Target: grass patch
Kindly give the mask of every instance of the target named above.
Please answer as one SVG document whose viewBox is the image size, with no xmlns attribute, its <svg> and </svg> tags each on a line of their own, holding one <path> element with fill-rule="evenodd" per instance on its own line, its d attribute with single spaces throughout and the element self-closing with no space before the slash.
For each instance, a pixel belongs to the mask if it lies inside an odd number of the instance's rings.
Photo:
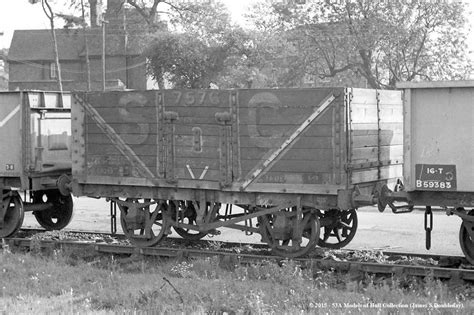
<svg viewBox="0 0 474 315">
<path fill-rule="evenodd" d="M 100 255 L 89 250 L 18 253 L 3 250 L 0 254 L 0 314 L 35 313 L 95 313 L 99 314 L 141 312 L 165 313 L 258 314 L 330 313 L 395 314 L 400 313 L 471 314 L 474 309 L 472 284 L 461 282 L 440 282 L 429 277 L 425 279 L 409 278 L 378 278 L 360 274 L 325 272 L 309 268 L 303 270 L 293 261 L 284 261 L 279 264 L 267 262 L 249 266 L 238 264 L 230 259 L 216 257 L 193 260 L 173 260 L 144 257 Z"/>
</svg>

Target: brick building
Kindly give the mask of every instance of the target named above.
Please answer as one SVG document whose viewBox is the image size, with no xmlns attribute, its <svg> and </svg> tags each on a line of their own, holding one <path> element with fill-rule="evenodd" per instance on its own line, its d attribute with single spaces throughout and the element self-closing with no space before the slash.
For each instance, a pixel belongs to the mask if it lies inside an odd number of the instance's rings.
<svg viewBox="0 0 474 315">
<path fill-rule="evenodd" d="M 104 16 L 108 22 L 105 27 L 105 73 L 107 89 L 146 89 L 146 66 L 140 43 L 140 36 L 129 36 L 126 29 L 126 16 L 120 0 L 109 0 L 107 11 Z M 15 30 L 8 55 L 9 73 L 9 90 L 39 89 L 44 90 L 58 90 L 57 71 L 54 59 L 54 52 L 51 31 L 47 30 Z M 101 90 L 103 85 L 102 78 L 102 30 L 100 26 L 85 30 L 79 29 L 56 29 L 58 47 L 62 81 L 64 90 L 87 90 L 86 39 L 90 68 L 90 78 L 91 90 Z"/>
</svg>

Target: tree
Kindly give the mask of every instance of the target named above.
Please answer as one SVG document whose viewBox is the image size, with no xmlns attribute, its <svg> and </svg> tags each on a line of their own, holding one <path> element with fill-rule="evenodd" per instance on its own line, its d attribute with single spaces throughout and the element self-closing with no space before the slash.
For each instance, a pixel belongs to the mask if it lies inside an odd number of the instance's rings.
<svg viewBox="0 0 474 315">
<path fill-rule="evenodd" d="M 53 43 L 53 48 L 55 59 L 55 64 L 57 71 L 57 78 L 59 91 L 62 92 L 63 90 L 61 73 L 61 69 L 59 59 L 58 47 L 57 42 L 54 21 L 55 15 L 51 6 L 48 0 L 41 0 L 42 7 L 45 14 L 48 19 L 49 19 L 51 32 Z M 38 0 L 30 0 L 30 4 L 34 4 L 40 1 Z"/>
<path fill-rule="evenodd" d="M 258 71 L 254 66 L 254 60 L 251 56 L 252 38 L 239 27 L 232 25 L 230 15 L 225 5 L 218 1 L 200 2 L 177 2 L 161 0 L 121 0 L 121 7 L 126 9 L 126 27 L 125 36 L 132 38 L 134 47 L 146 47 L 146 55 L 148 59 L 148 71 L 162 89 L 165 81 L 171 82 L 175 87 L 207 87 L 212 80 L 221 87 L 250 86 L 256 82 L 259 76 Z M 73 27 L 82 20 L 71 15 L 60 15 Z M 83 0 L 70 0 L 71 4 L 77 9 Z M 87 0 L 91 4 L 97 0 Z M 233 80 L 233 76 L 237 76 L 237 80 Z"/>
<path fill-rule="evenodd" d="M 161 88 L 166 80 L 178 88 L 207 88 L 211 82 L 215 82 L 220 87 L 236 86 L 236 82 L 230 82 L 228 77 L 234 75 L 230 69 L 238 67 L 240 72 L 245 71 L 252 72 L 251 63 L 248 62 L 252 52 L 252 39 L 243 29 L 231 23 L 230 15 L 224 5 L 219 2 L 210 2 L 208 3 L 187 5 L 185 9 L 173 12 L 170 16 L 169 28 L 170 32 L 164 32 L 157 34 L 147 50 L 147 54 L 149 61 L 149 72 L 158 83 Z M 248 86 L 248 79 L 241 75 L 239 85 Z"/>
<path fill-rule="evenodd" d="M 8 49 L 4 48 L 5 49 L 0 49 L 0 90 L 7 90 L 8 88 L 8 67 L 6 66 L 6 62 L 8 55 Z"/>
<path fill-rule="evenodd" d="M 2 61 L 6 61 L 8 56 L 8 50 L 7 48 L 4 48 L 0 49 L 0 60 Z"/>
<path fill-rule="evenodd" d="M 177 5 L 172 3 L 172 1 L 160 0 L 124 0 L 124 4 L 125 2 L 134 8 L 147 24 L 149 30 L 152 32 L 162 28 L 159 17 L 160 14 L 164 14 L 167 15 L 172 14 L 173 11 L 180 12 L 187 7 L 184 5 Z M 158 10 L 165 6 L 166 6 L 166 9 Z"/>
<path fill-rule="evenodd" d="M 83 38 L 85 51 L 86 71 L 86 77 L 87 91 L 91 91 L 91 74 L 90 67 L 89 48 L 89 44 L 87 38 L 87 30 L 88 26 L 86 20 L 86 4 L 83 0 L 79 0 L 79 4 L 76 0 L 72 0 L 69 7 L 80 11 L 80 17 L 72 14 L 57 14 L 58 17 L 62 18 L 65 22 L 64 28 L 69 29 L 67 28 L 82 27 L 82 32 Z M 88 0 L 90 11 L 90 19 L 91 27 L 97 27 L 98 23 L 97 0 Z"/>
<path fill-rule="evenodd" d="M 163 88 L 165 80 L 173 83 L 175 87 L 192 88 L 202 88 L 203 82 L 208 75 L 205 70 L 216 66 L 211 64 L 209 58 L 211 54 L 208 48 L 197 38 L 188 34 L 175 34 L 167 33 L 158 34 L 148 51 L 149 57 L 149 68 L 152 76 L 161 88 Z"/>
<path fill-rule="evenodd" d="M 303 74 L 315 75 L 318 79 L 362 78 L 371 88 L 392 88 L 397 81 L 448 79 L 464 78 L 471 68 L 467 57 L 464 4 L 452 1 L 371 1 L 367 0 L 347 1 L 334 1 L 314 0 L 305 5 L 299 5 L 295 3 L 282 4 L 266 2 L 266 10 L 272 10 L 273 19 L 262 19 L 262 9 L 250 16 L 256 27 L 290 35 L 288 43 L 297 48 L 292 68 L 297 69 Z"/>
</svg>

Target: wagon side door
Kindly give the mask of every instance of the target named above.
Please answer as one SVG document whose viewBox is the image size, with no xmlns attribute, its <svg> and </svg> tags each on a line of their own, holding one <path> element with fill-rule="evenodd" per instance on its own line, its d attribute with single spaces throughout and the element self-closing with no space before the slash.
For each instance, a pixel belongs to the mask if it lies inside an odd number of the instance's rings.
<svg viewBox="0 0 474 315">
<path fill-rule="evenodd" d="M 344 94 L 342 88 L 321 88 L 315 89 L 239 90 L 239 135 L 240 161 L 238 177 L 239 188 L 247 191 L 325 194 L 336 194 L 345 182 L 344 165 Z"/>
<path fill-rule="evenodd" d="M 349 184 L 357 184 L 401 178 L 403 161 L 403 107 L 401 91 L 362 89 L 349 89 L 348 118 L 349 147 L 348 158 Z"/>
<path fill-rule="evenodd" d="M 170 90 L 162 92 L 163 104 L 159 104 L 158 111 L 160 123 L 161 145 L 161 165 L 160 172 L 168 181 L 179 180 L 181 185 L 195 187 L 196 181 L 201 188 L 216 188 L 229 185 L 232 180 L 232 168 L 233 132 L 235 132 L 235 121 L 234 116 L 236 104 L 234 99 L 234 110 L 232 106 L 232 92 L 223 90 Z"/>
</svg>

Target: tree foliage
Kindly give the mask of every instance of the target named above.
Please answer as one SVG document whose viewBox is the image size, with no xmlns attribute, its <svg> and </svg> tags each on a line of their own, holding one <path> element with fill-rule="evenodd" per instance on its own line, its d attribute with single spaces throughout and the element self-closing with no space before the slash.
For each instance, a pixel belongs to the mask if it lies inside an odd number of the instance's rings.
<svg viewBox="0 0 474 315">
<path fill-rule="evenodd" d="M 55 63 L 57 71 L 57 79 L 59 91 L 62 92 L 63 90 L 62 80 L 61 67 L 59 60 L 59 56 L 56 36 L 55 29 L 55 25 L 54 20 L 56 15 L 51 5 L 48 0 L 41 0 L 41 3 L 43 11 L 45 15 L 48 19 L 50 23 L 50 27 L 53 43 L 53 48 L 55 59 Z M 34 4 L 40 1 L 33 1 L 30 3 Z"/>
<path fill-rule="evenodd" d="M 6 48 L 2 48 L 4 49 L 0 49 L 0 90 L 7 90 L 8 88 L 8 65 L 7 67 L 6 61 L 8 57 L 8 49 Z"/>
<path fill-rule="evenodd" d="M 147 50 L 147 56 L 149 60 L 149 72 L 161 87 L 166 80 L 175 88 L 207 88 L 211 81 L 222 87 L 248 86 L 251 81 L 253 66 L 249 61 L 252 54 L 252 38 L 241 28 L 232 24 L 229 12 L 223 4 L 217 1 L 188 5 L 185 10 L 177 11 L 171 15 L 169 26 L 169 33 L 162 32 L 157 34 Z M 236 76 L 232 69 L 239 69 L 239 76 Z M 234 80 L 229 80 L 229 76 L 233 77 Z"/>
<path fill-rule="evenodd" d="M 149 67 L 153 78 L 158 82 L 160 86 L 163 86 L 165 80 L 171 82 L 177 87 L 197 88 L 202 87 L 203 80 L 209 77 L 210 69 L 216 67 L 215 63 L 211 65 L 210 57 L 213 53 L 210 49 L 194 36 L 187 34 L 162 33 L 157 35 L 152 45 L 149 50 Z"/>
<path fill-rule="evenodd" d="M 188 5 L 185 3 L 174 3 L 173 0 L 123 0 L 124 4 L 126 3 L 135 9 L 137 13 L 141 16 L 146 23 L 150 31 L 155 31 L 162 28 L 160 15 L 164 15 L 166 16 L 176 14 L 181 14 L 181 12 L 188 10 Z"/>
<path fill-rule="evenodd" d="M 448 79 L 461 79 L 471 70 L 467 56 L 464 4 L 452 1 L 371 1 L 367 0 L 347 1 L 334 1 L 314 0 L 305 5 L 299 5 L 290 2 L 283 4 L 267 1 L 265 6 L 256 8 L 250 18 L 258 29 L 267 33 L 284 34 L 281 39 L 297 49 L 291 67 L 301 73 L 315 76 L 319 80 L 330 80 L 340 83 L 352 84 L 356 81 L 364 81 L 372 88 L 394 87 L 396 81 Z M 297 84 L 296 78 L 292 79 L 290 70 L 286 77 L 287 84 Z"/>
<path fill-rule="evenodd" d="M 465 78 L 472 70 L 467 53 L 465 4 L 454 1 L 406 1 L 398 0 L 386 1 L 352 0 L 342 1 L 312 0 L 303 5 L 301 1 L 277 1 L 265 0 L 257 1 L 247 17 L 254 28 L 249 31 L 233 24 L 226 6 L 218 1 L 191 2 L 164 0 L 122 0 L 122 4 L 141 21 L 135 25 L 138 33 L 129 25 L 127 30 L 134 38 L 143 37 L 139 44 L 147 46 L 146 54 L 149 61 L 148 72 L 163 87 L 166 80 L 174 87 L 207 87 L 211 81 L 222 87 L 277 87 L 300 86 L 305 78 L 311 78 L 316 85 L 368 86 L 374 88 L 393 88 L 398 81 L 453 79 Z M 75 20 L 70 16 L 71 24 L 80 24 L 81 20 Z M 80 0 L 69 0 L 75 4 Z"/>
</svg>

